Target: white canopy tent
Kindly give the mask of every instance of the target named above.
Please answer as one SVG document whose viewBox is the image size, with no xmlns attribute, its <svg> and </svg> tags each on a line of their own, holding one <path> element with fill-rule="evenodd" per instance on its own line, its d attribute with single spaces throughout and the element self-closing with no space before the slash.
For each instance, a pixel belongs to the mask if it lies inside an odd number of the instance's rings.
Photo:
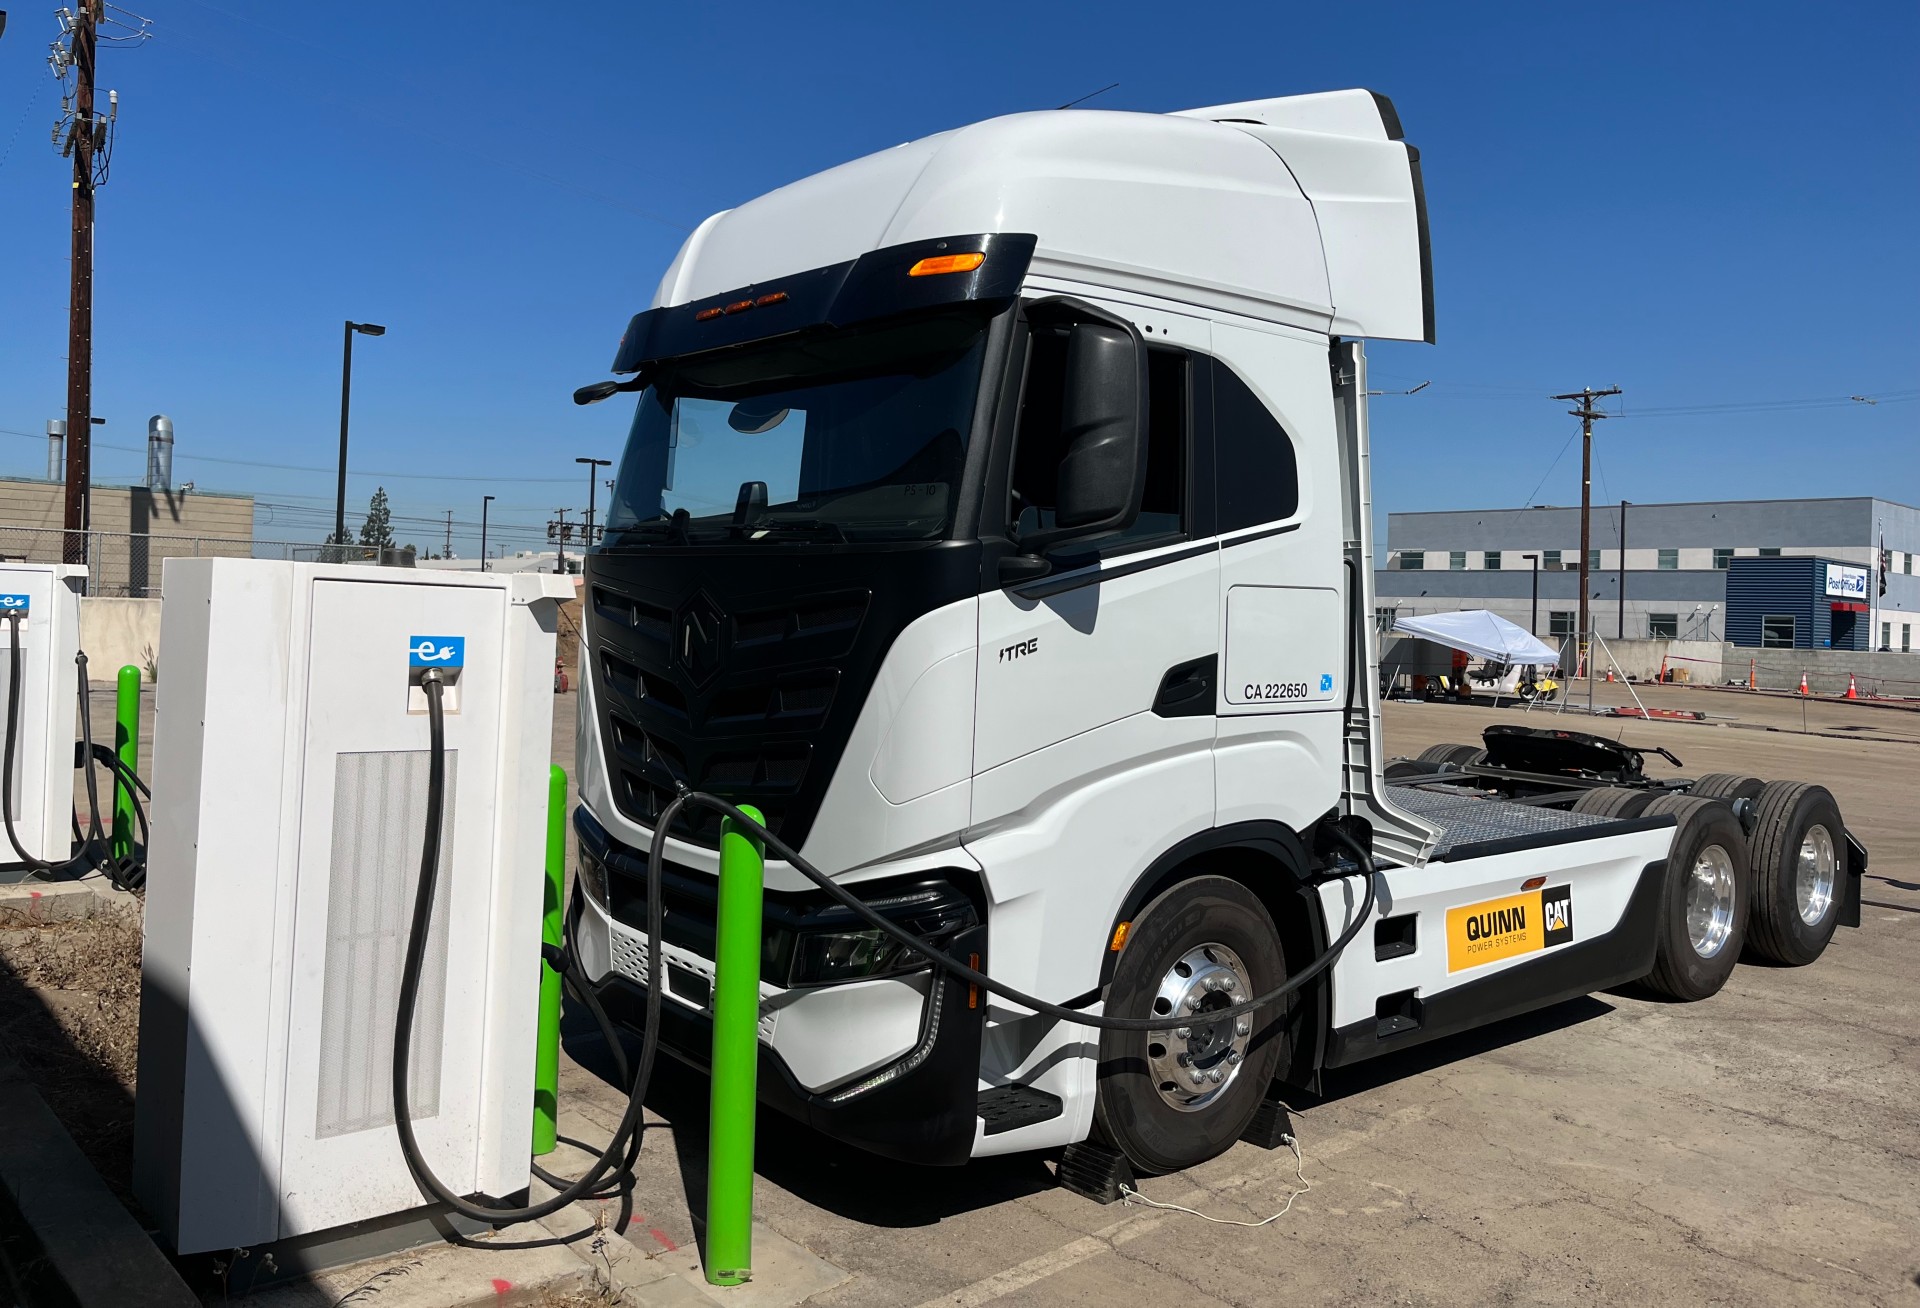
<svg viewBox="0 0 1920 1308">
<path fill-rule="evenodd" d="M 1394 624 L 1393 631 L 1429 640 L 1483 658 L 1513 665 L 1558 666 L 1560 653 L 1520 627 L 1487 610 L 1471 610 L 1398 618 Z"/>
</svg>

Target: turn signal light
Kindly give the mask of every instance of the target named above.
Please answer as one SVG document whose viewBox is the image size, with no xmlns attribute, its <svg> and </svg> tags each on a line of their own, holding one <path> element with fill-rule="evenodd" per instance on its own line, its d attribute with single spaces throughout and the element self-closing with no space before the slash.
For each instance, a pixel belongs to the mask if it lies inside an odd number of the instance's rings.
<svg viewBox="0 0 1920 1308">
<path fill-rule="evenodd" d="M 1534 876 L 1523 882 L 1522 891 L 1538 889 L 1545 885 L 1548 877 L 1542 876 Z"/>
<path fill-rule="evenodd" d="M 757 307 L 764 307 L 786 301 L 789 297 L 785 291 L 779 291 L 759 296 L 754 302 Z"/>
<path fill-rule="evenodd" d="M 1110 945 L 1110 952 L 1118 952 L 1123 948 L 1130 931 L 1131 921 L 1124 921 L 1115 928 Z"/>
<path fill-rule="evenodd" d="M 985 255 L 981 252 L 934 256 L 921 259 L 910 267 L 908 275 L 914 277 L 973 271 L 984 262 Z"/>
<path fill-rule="evenodd" d="M 705 321 L 722 316 L 723 310 L 717 306 L 698 311 L 695 316 L 695 322 Z"/>
<path fill-rule="evenodd" d="M 748 310 L 754 307 L 754 300 L 744 299 L 727 304 L 724 309 L 724 313 L 731 314 Z"/>
</svg>

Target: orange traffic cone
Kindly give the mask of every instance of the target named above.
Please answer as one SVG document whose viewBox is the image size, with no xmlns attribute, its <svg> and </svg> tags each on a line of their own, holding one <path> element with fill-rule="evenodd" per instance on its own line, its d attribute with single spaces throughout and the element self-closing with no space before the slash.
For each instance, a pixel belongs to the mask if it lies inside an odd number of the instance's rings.
<svg viewBox="0 0 1920 1308">
<path fill-rule="evenodd" d="M 1749 690 L 1757 690 L 1757 660 L 1750 660 L 1750 668 L 1747 686 Z"/>
<path fill-rule="evenodd" d="M 1810 694 L 1807 678 L 1807 674 L 1803 671 L 1798 693 L 1803 696 Z"/>
<path fill-rule="evenodd" d="M 1613 671 L 1609 669 L 1606 674 L 1605 681 L 1611 684 L 1614 680 Z"/>
<path fill-rule="evenodd" d="M 1668 680 L 1668 657 L 1664 655 L 1663 656 L 1657 680 L 1664 685 Z"/>
<path fill-rule="evenodd" d="M 1850 672 L 1849 677 L 1849 685 L 1845 695 L 1845 699 L 1854 700 L 1859 698 L 1854 674 Z"/>
</svg>

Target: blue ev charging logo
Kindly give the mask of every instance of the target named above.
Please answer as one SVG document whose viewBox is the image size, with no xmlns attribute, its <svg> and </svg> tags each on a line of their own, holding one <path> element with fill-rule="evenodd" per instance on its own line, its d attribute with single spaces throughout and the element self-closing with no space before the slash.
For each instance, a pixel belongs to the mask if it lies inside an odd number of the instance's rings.
<svg viewBox="0 0 1920 1308">
<path fill-rule="evenodd" d="M 465 638 L 460 636 L 414 636 L 409 638 L 409 666 L 413 668 L 460 668 L 464 666 Z"/>
<path fill-rule="evenodd" d="M 30 607 L 30 595 L 9 593 L 0 595 L 0 617 L 17 612 L 23 617 L 28 614 Z"/>
<path fill-rule="evenodd" d="M 1331 673 L 1322 673 L 1319 679 L 1319 691 L 1323 694 L 1330 693 L 1333 688 L 1334 679 Z"/>
</svg>

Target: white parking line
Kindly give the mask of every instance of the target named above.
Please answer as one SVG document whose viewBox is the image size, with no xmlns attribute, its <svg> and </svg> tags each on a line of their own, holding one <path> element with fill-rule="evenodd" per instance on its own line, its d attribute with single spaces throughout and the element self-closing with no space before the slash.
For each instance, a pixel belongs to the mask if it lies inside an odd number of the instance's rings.
<svg viewBox="0 0 1920 1308">
<path fill-rule="evenodd" d="M 1130 1239 L 1166 1221 L 1165 1214 L 1128 1218 L 1001 1272 L 945 1295 L 927 1301 L 918 1308 L 975 1308 L 1043 1280 L 1111 1249 L 1110 1241 L 1124 1230 Z"/>
</svg>

